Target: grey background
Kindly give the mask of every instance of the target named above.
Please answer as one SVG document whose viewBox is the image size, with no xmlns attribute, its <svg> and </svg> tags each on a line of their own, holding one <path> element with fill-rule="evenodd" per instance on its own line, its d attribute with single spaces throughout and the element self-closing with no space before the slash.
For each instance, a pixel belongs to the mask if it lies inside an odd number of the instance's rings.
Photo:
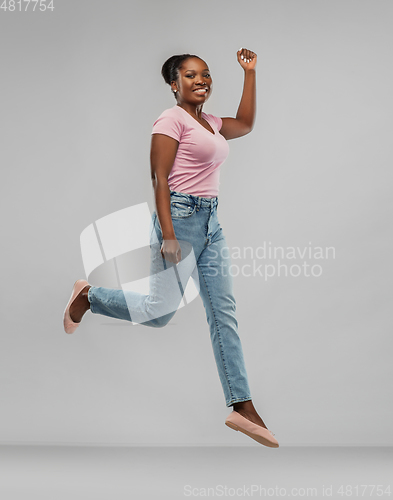
<svg viewBox="0 0 393 500">
<path fill-rule="evenodd" d="M 250 439 L 225 427 L 226 407 L 213 356 L 203 304 L 200 298 L 178 311 L 168 328 L 157 330 L 103 319 L 88 312 L 74 335 L 65 335 L 61 320 L 75 280 L 84 277 L 78 237 L 86 226 L 112 212 L 146 201 L 155 210 L 150 175 L 150 135 L 153 121 L 176 102 L 160 74 L 162 63 L 173 54 L 196 53 L 208 63 L 213 77 L 213 92 L 203 111 L 222 116 L 235 116 L 241 96 L 244 75 L 235 55 L 241 45 L 257 53 L 257 118 L 253 132 L 229 143 L 231 153 L 221 169 L 219 218 L 231 249 L 264 245 L 335 247 L 335 259 L 311 260 L 324 268 L 321 277 L 287 277 L 235 276 L 234 281 L 239 326 L 254 404 L 268 427 L 273 430 L 281 446 L 392 445 L 391 358 L 392 241 L 391 232 L 392 196 L 392 3 L 388 1 L 235 1 L 194 2 L 55 1 L 55 12 L 0 13 L 1 83 L 2 251 L 0 396 L 2 417 L 0 442 L 38 444 L 253 445 Z M 237 265 L 252 264 L 252 258 L 232 260 Z"/>
</svg>

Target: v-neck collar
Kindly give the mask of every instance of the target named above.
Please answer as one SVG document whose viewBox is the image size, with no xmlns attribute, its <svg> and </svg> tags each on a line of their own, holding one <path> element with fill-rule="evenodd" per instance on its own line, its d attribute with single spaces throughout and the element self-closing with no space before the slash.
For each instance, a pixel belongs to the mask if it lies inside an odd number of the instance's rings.
<svg viewBox="0 0 393 500">
<path fill-rule="evenodd" d="M 187 115 L 195 121 L 211 135 L 216 135 L 216 131 L 215 130 L 208 120 L 205 117 L 205 119 L 209 124 L 211 127 L 213 131 L 213 133 L 211 132 L 205 127 L 197 120 L 191 115 L 185 109 L 178 105 L 175 105 L 175 107 L 182 109 Z M 202 112 L 205 115 L 206 117 L 206 113 Z"/>
</svg>

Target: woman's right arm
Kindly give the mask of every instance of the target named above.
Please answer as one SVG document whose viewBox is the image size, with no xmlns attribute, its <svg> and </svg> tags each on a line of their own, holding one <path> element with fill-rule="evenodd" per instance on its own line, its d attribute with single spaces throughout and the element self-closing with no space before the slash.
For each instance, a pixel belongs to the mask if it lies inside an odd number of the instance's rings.
<svg viewBox="0 0 393 500">
<path fill-rule="evenodd" d="M 175 139 L 163 134 L 152 134 L 150 159 L 151 167 L 151 177 L 155 196 L 156 210 L 163 237 L 163 243 L 161 249 L 161 253 L 166 260 L 177 263 L 181 260 L 181 251 L 179 243 L 176 238 L 173 226 L 170 203 L 170 189 L 168 183 L 168 177 L 172 169 L 179 144 Z"/>
</svg>

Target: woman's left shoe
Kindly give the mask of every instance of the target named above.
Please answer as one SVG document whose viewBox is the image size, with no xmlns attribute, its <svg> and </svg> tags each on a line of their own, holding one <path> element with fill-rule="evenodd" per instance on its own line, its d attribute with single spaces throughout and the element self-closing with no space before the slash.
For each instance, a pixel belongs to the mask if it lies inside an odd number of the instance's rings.
<svg viewBox="0 0 393 500">
<path fill-rule="evenodd" d="M 236 431 L 240 431 L 247 435 L 261 444 L 266 446 L 275 448 L 279 447 L 278 441 L 273 437 L 274 435 L 270 430 L 254 423 L 244 417 L 239 413 L 234 410 L 228 415 L 225 424 Z"/>
<path fill-rule="evenodd" d="M 71 305 L 73 301 L 80 292 L 85 287 L 90 284 L 86 280 L 80 279 L 75 282 L 71 296 L 71 297 L 65 309 L 63 318 L 63 322 L 65 333 L 72 334 L 80 324 L 73 322 L 70 316 L 69 310 Z"/>
</svg>

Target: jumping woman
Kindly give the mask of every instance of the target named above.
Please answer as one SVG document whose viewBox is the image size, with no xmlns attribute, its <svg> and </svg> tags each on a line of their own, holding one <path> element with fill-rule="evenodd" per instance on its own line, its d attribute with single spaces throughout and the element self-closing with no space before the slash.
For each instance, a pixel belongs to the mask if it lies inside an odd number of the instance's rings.
<svg viewBox="0 0 393 500">
<path fill-rule="evenodd" d="M 148 296 L 132 291 L 91 286 L 85 279 L 75 281 L 71 297 L 64 312 L 63 322 L 66 333 L 74 333 L 86 311 L 130 321 L 135 321 L 145 326 L 164 327 L 174 315 L 184 293 L 185 286 L 190 276 L 197 282 L 206 313 L 214 355 L 227 407 L 233 407 L 224 424 L 242 432 L 263 445 L 274 448 L 280 446 L 253 406 L 236 317 L 236 309 L 227 243 L 217 215 L 220 167 L 229 154 L 228 140 L 244 136 L 252 131 L 256 112 L 256 72 L 257 54 L 242 47 L 237 53 L 237 60 L 244 72 L 243 92 L 236 116 L 222 118 L 202 112 L 203 106 L 212 93 L 212 78 L 207 63 L 197 55 L 185 54 L 172 56 L 162 66 L 161 75 L 170 87 L 176 101 L 174 106 L 163 111 L 153 124 L 150 156 L 152 181 L 156 207 L 151 220 L 151 259 L 150 290 Z M 158 271 L 178 270 L 173 282 L 174 273 Z M 182 285 L 181 292 L 176 291 L 178 285 Z"/>
</svg>

